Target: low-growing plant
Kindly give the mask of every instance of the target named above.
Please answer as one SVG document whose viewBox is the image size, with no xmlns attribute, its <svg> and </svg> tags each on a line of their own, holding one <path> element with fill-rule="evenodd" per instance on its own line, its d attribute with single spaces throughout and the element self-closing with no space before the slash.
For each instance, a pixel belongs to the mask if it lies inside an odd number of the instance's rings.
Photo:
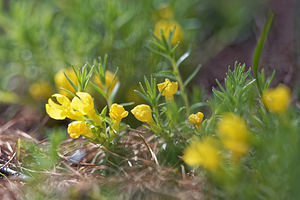
<svg viewBox="0 0 300 200">
<path fill-rule="evenodd" d="M 87 64 L 79 69 L 73 68 L 71 74 L 76 74 L 73 78 L 66 72 L 60 77 L 67 86 L 62 85 L 61 93 L 53 94 L 46 105 L 46 111 L 51 118 L 58 120 L 71 119 L 67 131 L 70 137 L 75 139 L 81 137 L 87 138 L 87 141 L 96 144 L 98 148 L 103 148 L 115 156 L 113 162 L 106 160 L 111 165 L 118 166 L 119 161 L 125 157 L 126 162 L 126 148 L 121 141 L 129 131 L 136 131 L 143 138 L 142 134 L 149 134 L 153 135 L 157 144 L 156 155 L 144 139 L 144 141 L 156 165 L 161 165 L 184 169 L 205 178 L 204 194 L 209 198 L 224 199 L 291 199 L 299 194 L 297 189 L 299 174 L 297 169 L 299 146 L 299 111 L 292 105 L 291 91 L 286 85 L 280 85 L 274 88 L 270 88 L 274 73 L 266 79 L 264 71 L 258 72 L 258 66 L 246 68 L 245 64 L 235 63 L 233 68 L 229 67 L 223 85 L 217 79 L 218 88 L 212 89 L 212 98 L 205 102 L 193 102 L 187 90 L 187 86 L 200 69 L 200 64 L 185 81 L 180 74 L 180 65 L 189 56 L 190 50 L 177 58 L 176 51 L 180 43 L 175 43 L 173 39 L 176 30 L 176 26 L 167 35 L 160 29 L 160 35 L 154 34 L 148 48 L 155 53 L 167 60 L 169 69 L 156 73 L 148 78 L 144 76 L 144 83 L 139 83 L 140 88 L 136 91 L 147 103 L 137 105 L 129 112 L 124 109 L 132 103 L 116 103 L 114 98 L 118 90 L 118 85 L 122 83 L 117 74 L 107 70 L 107 56 L 91 64 Z M 131 129 L 129 125 L 121 121 L 131 113 L 146 128 L 147 132 Z M 93 97 L 89 93 L 89 86 L 99 92 L 105 100 L 107 105 L 100 111 L 93 101 Z M 205 115 L 200 110 L 200 106 L 206 106 L 210 112 Z M 260 51 L 253 57 L 259 60 Z M 262 38 L 257 48 L 262 48 Z M 267 30 L 269 25 L 271 18 L 268 19 Z"/>
</svg>

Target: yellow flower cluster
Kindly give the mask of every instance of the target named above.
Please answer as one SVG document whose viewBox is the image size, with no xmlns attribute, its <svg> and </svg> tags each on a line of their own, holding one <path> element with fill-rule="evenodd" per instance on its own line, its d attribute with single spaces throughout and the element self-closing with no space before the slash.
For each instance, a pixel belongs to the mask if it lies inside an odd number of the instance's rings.
<svg viewBox="0 0 300 200">
<path fill-rule="evenodd" d="M 188 117 L 188 121 L 192 124 L 193 124 L 197 127 L 201 127 L 200 126 L 203 120 L 204 116 L 202 112 L 197 112 L 196 114 L 192 114 Z"/>
<path fill-rule="evenodd" d="M 178 83 L 176 82 L 172 82 L 168 79 L 166 77 L 165 82 L 158 84 L 157 85 L 159 92 L 162 92 L 162 96 L 165 96 L 166 100 L 171 100 L 173 99 L 173 95 L 177 92 L 178 88 Z"/>
<path fill-rule="evenodd" d="M 100 117 L 96 114 L 92 97 L 88 93 L 82 92 L 77 92 L 75 97 L 70 102 L 69 98 L 61 94 L 55 94 L 51 96 L 56 98 L 57 103 L 55 103 L 50 97 L 46 106 L 46 111 L 49 116 L 54 119 L 58 120 L 62 120 L 68 118 L 76 121 L 69 124 L 68 131 L 69 135 L 73 138 L 77 138 L 81 135 L 87 136 L 91 136 L 91 131 L 86 127 L 84 115 L 88 116 L 91 119 L 96 123 L 100 123 Z"/>
<path fill-rule="evenodd" d="M 250 137 L 247 126 L 246 122 L 240 117 L 232 113 L 228 113 L 223 116 L 221 120 L 217 125 L 217 129 L 218 135 L 225 149 L 231 152 L 234 159 L 239 159 L 249 151 L 249 141 Z M 200 141 L 198 140 L 194 141 L 185 149 L 183 157 L 184 162 L 191 166 L 202 166 L 209 170 L 213 170 L 217 169 L 220 165 L 221 155 L 220 157 L 219 149 L 216 144 L 215 140 L 210 137 L 206 137 Z M 200 113 L 198 119 L 197 114 L 191 116 L 191 121 L 200 122 L 203 117 Z"/>
<path fill-rule="evenodd" d="M 94 105 L 93 99 L 91 95 L 85 92 L 77 92 L 75 97 L 70 102 L 69 98 L 61 94 L 55 94 L 51 96 L 56 98 L 57 103 L 55 103 L 50 97 L 46 106 L 46 111 L 49 116 L 54 119 L 58 120 L 62 120 L 68 118 L 76 121 L 70 123 L 68 127 L 68 132 L 71 138 L 78 138 L 81 134 L 87 137 L 92 138 L 93 134 L 84 121 L 86 115 L 90 119 L 97 125 L 101 124 L 102 120 L 95 110 Z M 116 128 L 118 128 L 120 121 L 128 115 L 128 113 L 122 106 L 117 104 L 113 104 L 110 109 L 110 113 L 109 114 L 112 119 L 115 120 L 115 124 Z"/>
<path fill-rule="evenodd" d="M 283 85 L 279 85 L 279 86 L 273 89 L 270 89 L 264 92 L 262 96 L 263 101 L 266 106 L 271 112 L 278 113 L 282 113 L 286 111 L 290 103 L 291 99 L 291 92 L 289 88 L 287 86 Z"/>
<path fill-rule="evenodd" d="M 193 141 L 192 142 L 184 151 L 183 159 L 185 163 L 191 166 L 202 166 L 207 169 L 213 171 L 219 168 L 220 164 L 220 161 L 221 157 L 218 149 L 216 145 L 214 140 L 210 137 L 206 137 L 200 141 L 199 140 Z"/>
<path fill-rule="evenodd" d="M 94 81 L 100 88 L 104 90 L 108 89 L 109 94 L 111 94 L 112 91 L 118 82 L 118 78 L 116 76 L 114 80 L 114 73 L 108 70 L 105 73 L 105 82 L 104 86 L 103 84 L 100 80 L 99 76 L 94 76 L 93 81 L 94 79 Z"/>
<path fill-rule="evenodd" d="M 75 120 L 84 120 L 83 113 L 82 113 L 73 109 L 71 106 L 71 101 L 65 96 L 61 94 L 55 94 L 51 96 L 57 99 L 55 100 L 59 103 L 55 103 L 50 97 L 48 100 L 48 104 L 46 104 L 46 111 L 49 116 L 54 119 L 58 120 L 62 120 L 66 118 L 72 119 Z"/>
<path fill-rule="evenodd" d="M 41 80 L 42 81 L 38 81 L 30 85 L 29 90 L 30 95 L 35 99 L 38 100 L 46 99 L 50 97 L 52 93 L 52 88 L 50 84 L 48 82 Z"/>
<path fill-rule="evenodd" d="M 221 140 L 225 148 L 231 152 L 234 157 L 235 158 L 239 158 L 247 153 L 249 149 L 249 137 L 248 128 L 246 122 L 240 117 L 236 115 L 231 113 L 226 113 L 222 118 L 220 122 L 218 123 L 217 130 Z"/>
<path fill-rule="evenodd" d="M 174 45 L 178 43 L 180 41 L 182 41 L 183 37 L 183 31 L 180 25 L 180 24 L 173 20 L 169 19 L 161 19 L 163 20 L 159 20 L 155 25 L 154 31 L 154 35 L 159 38 L 162 39 L 161 37 L 160 30 L 162 30 L 166 39 L 170 38 L 169 37 L 170 32 L 175 28 L 175 29 L 172 40 L 172 44 Z"/>
<path fill-rule="evenodd" d="M 65 76 L 65 73 L 71 81 L 77 86 L 77 81 L 78 83 L 76 75 L 73 69 L 74 68 L 66 68 L 61 70 L 55 75 L 54 79 L 56 86 L 59 91 L 59 93 L 68 97 L 71 97 L 71 95 L 67 92 L 61 89 L 63 88 L 73 93 L 77 92 L 74 89 L 71 84 Z"/>
</svg>

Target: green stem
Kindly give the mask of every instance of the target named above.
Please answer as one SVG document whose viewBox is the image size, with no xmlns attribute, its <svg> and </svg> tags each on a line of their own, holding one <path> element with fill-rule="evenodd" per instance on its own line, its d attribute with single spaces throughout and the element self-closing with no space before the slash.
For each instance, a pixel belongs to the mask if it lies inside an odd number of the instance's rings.
<svg viewBox="0 0 300 200">
<path fill-rule="evenodd" d="M 186 109 L 186 113 L 188 117 L 190 113 L 190 111 L 189 103 L 187 95 L 185 91 L 185 86 L 184 88 L 183 82 L 181 76 L 179 72 L 179 70 L 174 58 L 172 57 L 170 60 L 173 68 L 174 74 L 176 77 L 177 81 L 178 81 L 181 92 L 182 97 L 184 101 Z"/>
<path fill-rule="evenodd" d="M 92 121 L 93 119 L 93 121 L 96 125 L 100 125 L 102 122 L 98 114 L 94 111 L 94 112 L 89 113 L 88 116 Z"/>
<path fill-rule="evenodd" d="M 154 121 L 150 123 L 148 123 L 154 133 L 159 134 L 161 133 L 162 129 L 156 124 L 155 123 Z"/>
<path fill-rule="evenodd" d="M 158 107 L 157 105 L 153 105 L 154 114 L 155 114 L 157 122 L 156 120 L 157 123 L 157 126 L 161 129 L 160 117 Z"/>
</svg>

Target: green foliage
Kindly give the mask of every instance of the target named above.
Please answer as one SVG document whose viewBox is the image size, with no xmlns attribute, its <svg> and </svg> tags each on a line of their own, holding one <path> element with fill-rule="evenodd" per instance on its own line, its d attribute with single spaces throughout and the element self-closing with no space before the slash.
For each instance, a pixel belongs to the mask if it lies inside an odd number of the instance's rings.
<svg viewBox="0 0 300 200">
<path fill-rule="evenodd" d="M 245 73 L 245 65 L 246 64 L 242 65 L 236 62 L 232 72 L 229 67 L 226 78 L 224 80 L 224 88 L 221 84 L 217 79 L 216 81 L 220 89 L 220 91 L 214 88 L 213 93 L 214 99 L 212 107 L 215 114 L 220 114 L 226 112 L 232 112 L 241 114 L 245 113 L 249 111 L 249 106 L 252 107 L 254 102 L 253 87 L 252 87 L 256 80 L 250 78 L 250 74 L 251 68 Z M 247 107 L 244 105 L 249 105 Z"/>
<path fill-rule="evenodd" d="M 34 143 L 30 142 L 21 141 L 19 145 L 22 151 L 21 153 L 17 153 L 19 154 L 19 158 L 24 164 L 22 169 L 26 168 L 24 169 L 26 170 L 21 170 L 25 173 L 28 173 L 33 176 L 35 176 L 35 174 L 30 172 L 35 169 L 38 174 L 41 170 L 46 170 L 51 169 L 58 163 L 59 159 L 57 152 L 57 148 L 62 142 L 65 138 L 65 134 L 63 133 L 61 129 L 55 129 L 50 132 L 49 139 L 49 145 L 44 149 L 40 146 Z M 26 169 L 27 167 L 29 170 L 28 172 Z"/>
<path fill-rule="evenodd" d="M 0 43 L 1 59 L 0 65 L 4 67 L 1 73 L 4 77 L 0 82 L 0 88 L 4 90 L 11 89 L 24 89 L 23 93 L 17 91 L 18 95 L 27 96 L 27 89 L 30 84 L 40 79 L 50 82 L 54 86 L 53 78 L 56 72 L 63 68 L 71 66 L 83 66 L 83 64 L 88 62 L 92 63 L 93 59 L 105 54 L 111 55 L 114 59 L 113 65 L 118 67 L 120 71 L 119 75 L 123 82 L 122 89 L 119 96 L 125 96 L 129 88 L 125 86 L 133 85 L 133 80 L 142 78 L 144 73 L 148 74 L 153 71 L 157 60 L 154 56 L 147 54 L 144 46 L 147 39 L 151 36 L 150 32 L 154 27 L 156 22 L 160 18 L 154 18 L 159 7 L 164 2 L 158 1 L 153 2 L 135 0 L 130 2 L 114 0 L 110 1 L 102 0 L 96 0 L 88 1 L 80 0 L 76 1 L 71 4 L 67 1 L 39 1 L 33 0 L 25 1 L 9 1 L 6 8 L 2 8 L 0 14 L 0 24 L 2 31 Z M 175 16 L 179 15 L 180 22 L 184 20 L 189 7 L 194 4 L 194 1 L 188 2 L 185 8 L 179 7 L 177 2 L 169 1 L 170 7 L 174 9 Z M 18 77 L 25 80 L 22 85 L 12 85 L 12 78 Z M 187 36 L 192 36 L 194 33 L 185 32 Z M 188 37 L 185 41 L 189 41 L 193 37 Z"/>
<path fill-rule="evenodd" d="M 232 71 L 229 67 L 223 87 L 217 80 L 219 86 L 219 90 L 213 88 L 213 98 L 208 103 L 212 111 L 212 116 L 203 123 L 202 128 L 201 135 L 217 135 L 216 127 L 222 114 L 228 112 L 237 114 L 246 120 L 250 130 L 252 139 L 250 140 L 251 148 L 250 153 L 240 160 L 232 163 L 228 162 L 224 163 L 224 167 L 216 173 L 209 174 L 210 183 L 207 193 L 218 199 L 293 199 L 300 194 L 294 190 L 295 184 L 299 186 L 299 174 L 296 169 L 298 165 L 298 156 L 300 141 L 299 132 L 300 128 L 299 113 L 298 109 L 290 109 L 286 112 L 282 114 L 266 112 L 263 105 L 260 94 L 254 85 L 255 79 L 250 76 L 250 69 L 245 72 L 245 65 L 241 65 L 237 63 Z M 261 84 L 268 86 L 273 78 L 274 74 Z"/>
<path fill-rule="evenodd" d="M 102 176 L 107 177 L 123 170 L 123 161 L 129 162 L 131 149 L 119 140 L 131 138 L 125 134 L 130 126 L 108 116 L 112 105 L 115 101 L 117 91 L 126 93 L 129 85 L 126 83 L 135 81 L 144 75 L 144 83 L 139 82 L 140 89 L 135 91 L 149 104 L 152 121 L 146 121 L 144 125 L 149 130 L 146 134 L 153 134 L 157 155 L 153 155 L 151 148 L 146 145 L 156 165 L 168 166 L 177 169 L 184 166 L 187 171 L 191 169 L 184 164 L 182 157 L 188 144 L 196 138 L 201 141 L 206 137 L 212 137 L 221 158 L 221 167 L 212 172 L 202 166 L 193 170 L 193 174 L 203 178 L 204 188 L 204 195 L 211 199 L 299 199 L 300 174 L 298 169 L 300 148 L 300 122 L 298 107 L 292 106 L 282 113 L 271 113 L 261 98 L 269 87 L 275 75 L 275 71 L 270 77 L 265 76 L 264 68 L 259 72 L 259 61 L 261 52 L 272 23 L 273 15 L 269 16 L 253 57 L 253 68 L 246 69 L 245 64 L 235 63 L 233 68 L 229 68 L 223 83 L 216 80 L 219 88 L 213 88 L 211 98 L 206 102 L 202 102 L 204 94 L 194 86 L 192 94 L 186 89 L 200 70 L 200 64 L 186 78 L 182 78 L 183 66 L 191 54 L 193 46 L 186 48 L 183 43 L 172 44 L 175 26 L 167 38 L 161 29 L 160 36 L 154 35 L 147 49 L 161 57 L 145 53 L 144 45 L 149 36 L 149 30 L 153 29 L 152 14 L 161 1 L 116 1 L 95 0 L 89 1 L 75 0 L 70 7 L 69 1 L 11 1 L 8 11 L 0 13 L 0 25 L 3 29 L 0 42 L 0 64 L 11 66 L 3 72 L 11 77 L 5 77 L 6 83 L 13 76 L 24 74 L 25 80 L 31 82 L 40 77 L 50 81 L 57 70 L 71 63 L 75 66 L 84 66 L 79 69 L 73 67 L 78 82 L 74 83 L 65 73 L 66 78 L 76 91 L 90 92 L 90 86 L 104 98 L 107 105 L 95 112 L 93 116 L 84 115 L 82 120 L 95 137 L 87 140 L 86 144 L 93 143 L 93 147 L 101 149 L 90 162 L 94 168 L 89 175 Z M 26 190 L 30 199 L 60 199 L 55 193 L 47 192 L 36 185 L 46 182 L 46 176 L 40 175 L 54 168 L 63 172 L 69 170 L 59 165 L 60 158 L 57 149 L 64 139 L 65 132 L 54 128 L 49 135 L 49 142 L 43 145 L 19 140 L 17 146 L 17 157 L 22 165 L 19 170 L 30 176 Z M 217 34 L 210 41 L 224 40 L 224 44 L 220 44 L 217 49 L 235 39 L 241 28 L 240 20 L 247 20 L 248 12 L 243 16 L 245 6 L 254 4 L 252 2 L 230 0 L 233 4 L 216 1 L 206 1 L 203 14 L 210 10 L 218 11 L 220 19 L 224 19 L 224 25 L 213 23 L 211 29 L 199 35 L 204 38 L 216 30 Z M 225 149 L 218 125 L 222 121 L 224 113 L 233 113 L 245 121 L 250 136 L 243 141 L 247 144 L 247 152 L 235 159 L 233 150 Z M 182 6 L 182 2 L 170 1 L 172 8 L 177 8 L 176 12 L 181 17 L 185 15 L 190 19 L 197 18 L 195 15 L 198 1 L 191 1 Z M 169 100 L 163 93 L 171 83 L 169 81 L 159 93 L 157 86 L 162 78 L 168 78 L 178 83 L 179 89 Z M 93 197 L 80 196 L 77 188 L 70 190 L 70 199 L 89 199 L 111 198 L 115 195 L 105 188 Z M 189 120 L 190 114 L 201 110 L 205 113 L 205 120 L 197 125 Z M 15 101 L 16 97 L 8 93 L 0 91 L 1 101 Z M 107 80 L 106 73 L 111 66 L 117 66 L 110 83 L 106 85 Z M 184 24 L 184 31 L 193 29 L 193 24 L 187 20 Z M 103 164 L 111 167 L 112 171 L 95 167 Z M 145 76 L 156 68 L 160 68 L 152 76 Z M 103 59 L 90 61 L 100 55 L 105 55 Z M 137 165 L 147 165 L 139 160 L 132 164 Z M 210 148 L 205 145 L 207 155 L 211 156 Z M 240 130 L 234 130 L 234 134 L 241 136 Z M 109 61 L 106 53 L 112 56 L 113 61 Z M 118 83 L 113 86 L 115 80 L 121 83 L 120 91 Z M 93 78 L 99 78 L 100 86 Z M 131 103 L 120 103 L 119 105 L 131 105 Z M 209 18 L 206 23 L 215 21 Z M 10 69 L 16 72 L 10 75 Z M 204 159 L 203 155 L 194 154 Z M 180 49 L 188 49 L 185 53 Z M 139 66 L 143 66 L 141 70 L 137 70 Z M 227 17 L 227 13 L 234 13 Z M 204 150 L 197 146 L 198 150 Z"/>
</svg>

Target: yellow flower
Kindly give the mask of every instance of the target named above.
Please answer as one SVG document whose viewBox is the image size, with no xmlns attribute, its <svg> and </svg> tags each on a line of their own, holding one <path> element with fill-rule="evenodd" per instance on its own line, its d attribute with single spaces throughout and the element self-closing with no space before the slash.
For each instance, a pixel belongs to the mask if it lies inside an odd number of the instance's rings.
<svg viewBox="0 0 300 200">
<path fill-rule="evenodd" d="M 213 139 L 209 137 L 207 137 L 199 141 L 200 140 L 194 141 L 192 141 L 192 142 L 184 151 L 183 159 L 185 163 L 191 166 L 202 166 L 207 169 L 213 171 L 219 168 L 220 164 L 220 156 L 218 148 L 217 148 Z"/>
<path fill-rule="evenodd" d="M 91 95 L 85 92 L 77 92 L 76 95 L 76 97 L 74 97 L 71 103 L 71 107 L 76 110 L 86 115 L 96 123 L 101 123 L 100 119 L 95 110 L 94 105 L 93 99 Z"/>
<path fill-rule="evenodd" d="M 112 107 L 111 105 L 109 116 L 114 120 L 118 122 L 122 121 L 120 120 L 122 119 L 126 117 L 127 117 L 128 113 L 128 111 L 125 111 L 124 107 L 115 103 L 113 105 L 112 103 Z"/>
<path fill-rule="evenodd" d="M 152 116 L 152 111 L 149 105 L 142 104 L 135 107 L 135 108 L 131 110 L 132 113 L 135 117 L 137 119 L 140 121 L 150 124 L 150 125 L 154 123 Z"/>
<path fill-rule="evenodd" d="M 37 100 L 46 99 L 50 97 L 52 93 L 52 88 L 50 84 L 48 82 L 41 80 L 42 81 L 38 81 L 30 85 L 29 90 L 30 95 L 35 99 Z"/>
<path fill-rule="evenodd" d="M 113 79 L 114 77 L 114 73 L 108 70 L 105 73 L 105 85 L 102 84 L 98 75 L 95 75 L 93 79 L 94 79 L 94 81 L 101 89 L 105 90 L 109 88 L 108 92 L 109 92 L 110 95 L 112 91 L 118 82 L 118 77 L 115 77 L 115 79 Z"/>
<path fill-rule="evenodd" d="M 71 122 L 68 126 L 68 134 L 69 134 L 71 138 L 75 138 L 75 139 L 79 137 L 81 135 L 91 138 L 93 137 L 93 134 L 89 128 L 87 127 L 85 122 L 83 121 L 73 121 L 75 122 Z"/>
<path fill-rule="evenodd" d="M 74 88 L 73 88 L 71 84 L 65 76 L 64 73 L 65 73 L 72 82 L 77 86 L 77 78 L 75 73 L 73 70 L 73 68 L 65 68 L 67 69 L 63 69 L 56 73 L 54 79 L 56 86 L 59 91 L 59 93 L 69 97 L 71 97 L 71 95 L 67 92 L 61 89 L 62 88 L 63 88 L 69 91 L 74 93 L 76 92 Z"/>
<path fill-rule="evenodd" d="M 197 126 L 198 127 L 200 126 L 203 120 L 204 115 L 203 114 L 202 112 L 197 112 L 196 114 L 192 114 L 188 117 L 188 121 L 193 124 Z"/>
<path fill-rule="evenodd" d="M 53 97 L 55 97 L 58 103 L 55 103 L 50 97 L 48 100 L 48 104 L 46 104 L 46 111 L 49 116 L 54 119 L 59 120 L 64 120 L 62 119 L 69 118 L 75 120 L 84 120 L 83 113 L 82 113 L 78 111 L 74 111 L 71 107 L 71 103 L 69 99 L 65 96 L 60 94 L 54 94 Z"/>
<path fill-rule="evenodd" d="M 172 42 L 173 45 L 177 44 L 180 40 L 181 42 L 183 38 L 183 31 L 180 25 L 176 21 L 172 20 L 168 20 L 162 19 L 164 20 L 159 20 L 156 24 L 154 30 L 154 35 L 159 38 L 162 39 L 161 37 L 160 30 L 162 30 L 166 39 L 168 40 L 170 32 L 171 31 L 173 31 L 174 27 L 176 27 L 173 35 Z"/>
<path fill-rule="evenodd" d="M 166 99 L 169 100 L 173 99 L 173 95 L 177 92 L 178 88 L 178 83 L 176 82 L 172 82 L 168 79 L 166 77 L 165 82 L 158 84 L 157 85 L 159 92 L 162 92 L 162 96 L 165 96 Z"/>
<path fill-rule="evenodd" d="M 231 151 L 234 157 L 239 158 L 247 153 L 249 149 L 249 143 L 248 145 L 249 137 L 250 137 L 248 131 L 247 125 L 245 121 L 240 117 L 231 113 L 228 113 L 223 116 L 221 121 L 218 123 L 217 128 L 220 138 L 224 146 L 227 150 Z"/>
<path fill-rule="evenodd" d="M 282 113 L 286 111 L 290 103 L 291 97 L 291 92 L 289 88 L 287 86 L 283 85 L 279 85 L 279 86 L 273 89 L 270 89 L 264 92 L 262 96 L 263 101 L 266 106 L 271 112 L 278 113 Z"/>
<path fill-rule="evenodd" d="M 85 92 L 77 92 L 75 97 L 73 99 L 71 103 L 72 108 L 81 112 L 86 115 L 87 115 L 92 112 L 94 112 L 94 104 L 93 99 L 90 94 L 89 94 Z"/>
</svg>

